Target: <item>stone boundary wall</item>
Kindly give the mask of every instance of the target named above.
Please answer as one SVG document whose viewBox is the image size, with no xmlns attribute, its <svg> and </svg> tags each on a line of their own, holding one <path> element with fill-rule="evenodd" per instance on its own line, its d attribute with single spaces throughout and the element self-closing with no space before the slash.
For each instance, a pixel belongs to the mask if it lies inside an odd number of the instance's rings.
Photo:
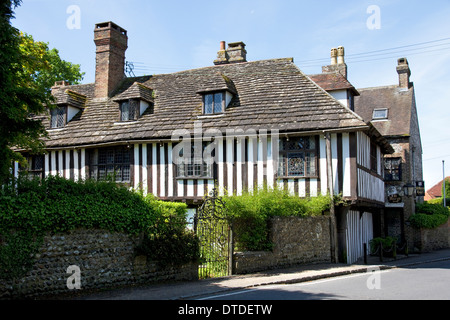
<svg viewBox="0 0 450 320">
<path fill-rule="evenodd" d="M 198 280 L 198 265 L 194 264 L 176 268 L 160 268 L 153 262 L 148 261 L 145 256 L 135 256 L 135 247 L 138 242 L 139 237 L 131 237 L 125 234 L 115 233 L 99 230 L 77 230 L 68 233 L 45 237 L 43 245 L 35 257 L 35 262 L 32 270 L 28 272 L 26 276 L 14 282 L 10 281 L 0 281 L 0 299 L 19 298 L 37 298 L 41 296 L 77 293 L 77 291 L 102 289 L 129 285 L 153 283 L 163 281 L 169 281 Z M 76 273 L 67 273 L 67 269 L 71 266 L 79 266 L 81 290 L 70 290 L 67 285 L 68 279 Z"/>
<path fill-rule="evenodd" d="M 273 250 L 266 252 L 239 252 L 234 254 L 234 274 L 242 274 L 297 265 L 330 262 L 331 258 L 330 235 L 330 218 L 327 216 L 303 218 L 295 217 L 277 217 L 271 220 L 271 240 L 273 244 Z"/>
<path fill-rule="evenodd" d="M 420 229 L 415 231 L 414 246 L 418 248 L 423 252 L 428 252 L 436 250 L 450 248 L 450 218 L 446 223 L 434 229 Z"/>
</svg>

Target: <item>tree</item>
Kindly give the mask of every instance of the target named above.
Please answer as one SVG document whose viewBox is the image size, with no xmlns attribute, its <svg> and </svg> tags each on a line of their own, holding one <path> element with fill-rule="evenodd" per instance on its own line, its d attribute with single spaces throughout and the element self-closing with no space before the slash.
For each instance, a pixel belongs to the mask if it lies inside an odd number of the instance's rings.
<svg viewBox="0 0 450 320">
<path fill-rule="evenodd" d="M 39 119 L 33 119 L 32 115 L 40 115 L 46 112 L 47 107 L 53 107 L 53 99 L 51 93 L 51 87 L 55 81 L 65 80 L 74 83 L 82 80 L 84 74 L 80 72 L 80 66 L 72 64 L 61 59 L 56 49 L 49 50 L 48 44 L 41 42 L 35 42 L 31 36 L 21 33 L 11 25 L 11 20 L 14 16 L 12 11 L 21 4 L 21 0 L 3 0 L 0 5 L 0 65 L 0 185 L 6 182 L 10 175 L 10 169 L 13 161 L 25 162 L 22 155 L 13 148 L 31 151 L 29 152 L 37 154 L 43 151 L 42 137 L 46 136 L 46 131 Z"/>
<path fill-rule="evenodd" d="M 446 178 L 444 181 L 442 189 L 442 193 L 443 197 L 441 198 L 444 198 L 444 182 L 445 184 L 445 195 L 446 199 L 449 199 L 450 199 L 450 179 Z M 450 205 L 450 204 L 447 200 L 447 205 Z"/>
<path fill-rule="evenodd" d="M 51 92 L 51 88 L 56 81 L 65 81 L 72 84 L 79 84 L 85 74 L 80 72 L 80 66 L 63 60 L 60 57 L 57 49 L 49 49 L 48 43 L 40 42 L 35 42 L 32 36 L 25 33 L 20 32 L 20 42 L 19 46 L 21 54 L 24 58 L 22 61 L 22 72 L 21 76 L 35 85 L 37 90 L 44 92 L 49 96 Z M 31 79 L 26 78 L 31 75 Z"/>
</svg>

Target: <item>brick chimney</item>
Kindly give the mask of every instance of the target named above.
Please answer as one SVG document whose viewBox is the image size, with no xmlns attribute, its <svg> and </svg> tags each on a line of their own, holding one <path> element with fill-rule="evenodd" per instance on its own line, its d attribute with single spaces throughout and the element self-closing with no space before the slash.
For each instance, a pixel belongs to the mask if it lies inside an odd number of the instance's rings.
<svg viewBox="0 0 450 320">
<path fill-rule="evenodd" d="M 412 85 L 410 81 L 411 72 L 408 61 L 406 58 L 399 58 L 398 61 L 397 71 L 399 75 L 399 87 L 405 89 L 409 89 Z"/>
<path fill-rule="evenodd" d="M 331 49 L 331 65 L 325 66 L 322 67 L 322 72 L 325 73 L 337 72 L 339 73 L 347 79 L 348 74 L 346 62 L 345 64 L 345 51 L 344 47 L 340 46 L 340 47 Z"/>
<path fill-rule="evenodd" d="M 247 62 L 246 57 L 247 52 L 245 48 L 245 43 L 241 42 L 228 43 L 228 47 L 225 51 L 226 41 L 221 41 L 220 45 L 220 49 L 218 52 L 218 56 L 214 63 L 216 65 L 235 63 Z"/>
<path fill-rule="evenodd" d="M 104 98 L 109 96 L 125 76 L 125 52 L 127 48 L 127 43 L 128 39 L 126 30 L 111 22 L 104 22 L 95 25 L 94 36 L 94 40 L 96 47 L 96 65 L 95 88 L 95 98 Z"/>
<path fill-rule="evenodd" d="M 225 47 L 226 47 L 226 43 L 225 41 L 221 41 L 220 44 L 220 49 L 217 54 L 218 54 L 217 59 L 213 61 L 215 65 L 228 64 L 228 56 Z"/>
</svg>

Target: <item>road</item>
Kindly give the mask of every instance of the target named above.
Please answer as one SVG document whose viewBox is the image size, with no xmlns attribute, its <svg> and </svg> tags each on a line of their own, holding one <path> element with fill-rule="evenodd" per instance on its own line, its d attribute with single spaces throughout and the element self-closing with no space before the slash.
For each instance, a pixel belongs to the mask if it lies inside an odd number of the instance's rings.
<svg viewBox="0 0 450 320">
<path fill-rule="evenodd" d="M 383 271 L 375 270 L 370 273 L 357 274 L 297 284 L 264 286 L 233 292 L 229 292 L 220 295 L 203 297 L 198 300 L 450 300 L 450 260 L 428 263 L 406 268 L 391 269 Z"/>
</svg>

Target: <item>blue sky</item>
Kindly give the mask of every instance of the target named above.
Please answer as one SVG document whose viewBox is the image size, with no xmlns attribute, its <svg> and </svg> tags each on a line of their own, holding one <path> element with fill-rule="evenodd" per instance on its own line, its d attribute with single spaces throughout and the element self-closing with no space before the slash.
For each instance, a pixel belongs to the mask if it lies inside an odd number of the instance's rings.
<svg viewBox="0 0 450 320">
<path fill-rule="evenodd" d="M 12 22 L 15 27 L 34 36 L 35 40 L 48 42 L 51 48 L 58 48 L 62 59 L 79 64 L 85 73 L 84 83 L 94 82 L 95 73 L 95 47 L 93 41 L 94 24 L 101 22 L 113 21 L 128 31 L 127 61 L 136 62 L 136 75 L 165 73 L 212 65 L 222 40 L 229 42 L 243 41 L 247 44 L 248 61 L 286 57 L 293 57 L 296 64 L 307 74 L 321 73 L 321 65 L 329 65 L 329 52 L 332 47 L 345 46 L 350 80 L 356 88 L 395 84 L 399 81 L 396 71 L 397 58 L 407 57 L 412 71 L 411 79 L 414 83 L 424 152 L 424 177 L 427 189 L 442 179 L 442 160 L 446 160 L 446 176 L 450 175 L 450 36 L 450 0 L 419 1 L 413 0 L 330 1 L 248 0 L 207 1 L 143 0 L 23 0 L 22 5 L 16 9 L 16 18 Z M 372 6 L 379 8 L 380 20 L 371 20 L 375 12 L 367 10 Z M 367 20 L 376 22 L 379 29 L 368 28 Z M 67 21 L 75 23 L 75 28 L 68 28 Z M 79 14 L 71 9 L 74 5 Z M 366 56 L 358 54 L 372 52 Z M 446 41 L 429 42 L 442 39 Z"/>
</svg>

